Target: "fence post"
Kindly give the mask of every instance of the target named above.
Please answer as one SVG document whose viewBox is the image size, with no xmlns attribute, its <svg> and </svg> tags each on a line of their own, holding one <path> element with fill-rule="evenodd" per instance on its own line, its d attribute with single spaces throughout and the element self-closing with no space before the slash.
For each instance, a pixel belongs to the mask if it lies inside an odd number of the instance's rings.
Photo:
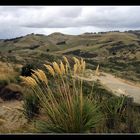
<svg viewBox="0 0 140 140">
<path fill-rule="evenodd" d="M 132 133 L 134 132 L 133 123 L 133 111 L 132 113 L 133 109 L 133 105 L 134 99 L 133 97 L 128 97 L 127 100 L 127 118 L 128 116 L 127 120 L 129 132 Z"/>
</svg>

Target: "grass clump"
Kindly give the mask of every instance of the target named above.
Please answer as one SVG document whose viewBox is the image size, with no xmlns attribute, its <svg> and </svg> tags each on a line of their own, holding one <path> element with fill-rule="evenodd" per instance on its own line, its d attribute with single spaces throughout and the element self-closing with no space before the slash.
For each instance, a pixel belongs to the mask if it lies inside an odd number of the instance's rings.
<svg viewBox="0 0 140 140">
<path fill-rule="evenodd" d="M 26 89 L 26 93 L 28 94 L 23 94 L 23 102 L 24 100 L 23 108 L 23 112 L 25 116 L 27 119 L 28 120 L 30 121 L 31 120 L 36 116 L 37 116 L 37 115 L 39 112 L 39 100 L 37 96 L 33 96 L 35 95 L 31 92 L 33 91 L 28 91 L 28 93 Z"/>
<path fill-rule="evenodd" d="M 86 65 L 84 60 L 82 59 L 78 59 L 74 57 L 74 63 L 73 67 L 71 66 L 70 65 L 66 57 L 64 57 L 64 62 L 61 61 L 60 64 L 53 62 L 52 65 L 44 65 L 52 76 L 53 78 L 53 86 L 50 86 L 51 84 L 46 75 L 45 72 L 39 69 L 34 71 L 34 72 L 31 76 L 25 77 L 21 77 L 23 81 L 24 81 L 26 85 L 31 87 L 34 94 L 34 96 L 38 97 L 40 105 L 40 112 L 43 114 L 39 114 L 36 128 L 38 129 L 38 132 L 42 132 L 65 133 L 83 133 L 88 132 L 88 133 L 92 132 L 94 128 L 98 125 L 100 121 L 103 117 L 101 112 L 94 99 L 91 95 L 87 96 L 84 96 L 83 91 L 83 81 L 77 78 L 77 75 L 80 74 L 80 75 L 84 73 Z"/>
<path fill-rule="evenodd" d="M 105 115 L 107 128 L 108 128 L 108 132 L 116 132 L 118 131 L 119 133 L 120 128 L 119 128 L 121 124 L 126 124 L 127 122 L 127 97 L 125 96 L 115 97 L 117 96 L 112 96 L 111 98 L 104 101 L 104 103 L 102 103 L 102 111 Z"/>
</svg>

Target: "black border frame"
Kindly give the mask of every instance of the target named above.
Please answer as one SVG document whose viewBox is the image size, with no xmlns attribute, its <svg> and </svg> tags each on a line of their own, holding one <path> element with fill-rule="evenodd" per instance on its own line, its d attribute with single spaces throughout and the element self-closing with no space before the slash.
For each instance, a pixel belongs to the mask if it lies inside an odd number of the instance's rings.
<svg viewBox="0 0 140 140">
<path fill-rule="evenodd" d="M 41 6 L 46 5 L 55 5 L 53 6 L 57 5 L 55 6 L 62 5 L 74 5 L 72 6 L 77 5 L 99 5 L 103 6 L 107 5 L 105 6 L 110 5 L 125 5 L 123 6 L 127 5 L 131 5 L 129 6 L 134 5 L 132 6 L 136 5 L 140 5 L 140 1 L 138 0 L 0 0 L 0 5 L 23 5 L 21 6 L 25 5 L 28 6 L 28 5 L 32 6 L 30 5 L 41 5 L 39 6 L 43 5 Z"/>
<path fill-rule="evenodd" d="M 117 1 L 111 0 L 78 0 L 49 0 L 51 1 L 45 0 L 0 0 L 0 6 L 46 6 L 69 6 L 67 5 L 74 6 L 111 6 L 136 6 L 140 5 L 140 0 L 139 1 L 137 0 L 116 0 Z M 64 138 L 65 140 L 68 138 L 72 139 L 75 138 L 79 139 L 83 138 L 87 139 L 87 138 L 91 139 L 95 138 L 96 139 L 102 138 L 103 139 L 110 139 L 112 140 L 114 138 L 118 139 L 123 138 L 123 139 L 128 138 L 134 139 L 132 138 L 139 138 L 140 135 L 139 134 L 135 134 L 131 133 L 133 134 L 95 134 L 91 135 L 85 134 L 65 134 L 63 135 L 59 134 L 55 135 L 45 134 L 0 134 L 0 139 L 6 138 L 11 139 L 15 139 L 17 138 L 19 140 L 19 138 L 22 138 L 26 140 L 28 138 L 32 139 L 36 139 L 53 138 L 62 139 Z"/>
</svg>

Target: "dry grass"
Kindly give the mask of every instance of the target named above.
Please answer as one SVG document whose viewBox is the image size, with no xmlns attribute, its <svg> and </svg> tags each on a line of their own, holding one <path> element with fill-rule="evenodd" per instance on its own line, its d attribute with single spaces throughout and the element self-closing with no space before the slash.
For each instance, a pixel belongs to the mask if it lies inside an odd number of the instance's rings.
<svg viewBox="0 0 140 140">
<path fill-rule="evenodd" d="M 14 66 L 13 65 L 9 63 L 5 63 L 0 61 L 0 67 L 1 65 L 0 70 L 0 80 L 3 81 L 1 80 L 9 81 L 13 79 L 15 79 L 16 76 L 18 76 L 18 71 L 17 73 L 14 69 Z"/>
<path fill-rule="evenodd" d="M 20 129 L 25 125 L 27 121 L 24 116 L 22 112 L 19 110 L 22 109 L 22 103 L 18 101 L 8 101 L 6 102 L 0 103 L 0 133 L 12 133 L 12 132 Z"/>
</svg>

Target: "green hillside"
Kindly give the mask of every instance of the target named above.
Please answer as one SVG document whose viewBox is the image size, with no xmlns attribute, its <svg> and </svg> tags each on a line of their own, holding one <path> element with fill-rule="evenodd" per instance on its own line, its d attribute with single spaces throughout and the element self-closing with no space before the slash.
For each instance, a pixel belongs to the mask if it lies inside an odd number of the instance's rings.
<svg viewBox="0 0 140 140">
<path fill-rule="evenodd" d="M 0 48 L 1 58 L 0 56 L 1 61 L 13 61 L 17 63 L 38 62 L 38 63 L 59 58 L 63 55 L 75 55 L 84 58 L 88 63 L 90 67 L 94 69 L 100 63 L 101 69 L 106 71 L 111 72 L 119 76 L 122 76 L 130 80 L 140 82 L 140 69 L 139 71 L 140 63 L 140 36 L 138 31 L 130 32 L 110 32 L 94 34 L 95 33 L 86 33 L 79 35 L 68 35 L 60 33 L 54 33 L 47 36 L 39 34 L 30 34 L 25 36 L 12 39 L 2 40 L 0 42 Z"/>
</svg>

